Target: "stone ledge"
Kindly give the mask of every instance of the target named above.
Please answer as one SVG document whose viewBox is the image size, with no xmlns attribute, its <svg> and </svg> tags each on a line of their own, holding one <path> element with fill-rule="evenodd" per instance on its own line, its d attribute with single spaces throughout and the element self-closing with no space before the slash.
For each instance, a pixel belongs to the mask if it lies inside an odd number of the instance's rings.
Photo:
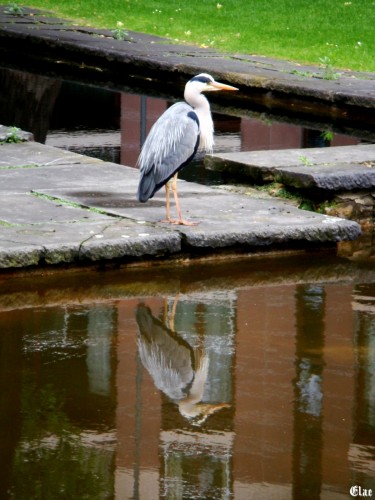
<svg viewBox="0 0 375 500">
<path fill-rule="evenodd" d="M 375 161 L 375 145 L 360 145 L 336 147 L 295 149 L 217 154 L 205 157 L 205 164 L 209 169 L 229 173 L 234 176 L 254 182 L 269 182 L 276 181 L 300 189 L 320 189 L 328 191 L 334 191 L 362 189 L 372 189 L 375 185 L 375 168 L 371 168 Z"/>
</svg>

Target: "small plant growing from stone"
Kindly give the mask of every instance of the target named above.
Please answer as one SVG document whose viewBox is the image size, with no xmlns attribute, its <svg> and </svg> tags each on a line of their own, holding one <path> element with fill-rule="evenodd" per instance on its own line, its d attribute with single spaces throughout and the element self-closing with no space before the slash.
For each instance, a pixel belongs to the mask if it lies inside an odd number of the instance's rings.
<svg viewBox="0 0 375 500">
<path fill-rule="evenodd" d="M 323 79 L 330 80 L 334 80 L 339 78 L 341 74 L 336 72 L 335 73 L 332 59 L 328 56 L 325 56 L 321 58 L 318 58 L 323 65 L 324 67 Z"/>
<path fill-rule="evenodd" d="M 23 139 L 20 134 L 21 130 L 17 127 L 11 127 L 9 131 L 9 132 L 6 133 L 5 137 L 4 137 L 0 140 L 0 144 L 11 143 L 16 143 L 23 142 Z"/>
<path fill-rule="evenodd" d="M 319 75 L 315 72 L 307 71 L 296 70 L 292 70 L 291 73 L 292 74 L 296 75 L 303 79 L 306 78 L 311 78 L 316 77 Z"/>
<path fill-rule="evenodd" d="M 6 14 L 11 15 L 22 16 L 24 13 L 24 9 L 17 3 L 11 3 L 4 8 L 3 12 Z"/>
<path fill-rule="evenodd" d="M 302 165 L 308 166 L 312 166 L 313 164 L 313 162 L 306 157 L 307 156 L 301 155 L 298 159 L 304 164 Z"/>
<path fill-rule="evenodd" d="M 116 23 L 116 27 L 113 31 L 112 29 L 112 34 L 114 39 L 122 41 L 126 40 L 130 41 L 132 39 L 128 36 L 128 32 L 124 29 L 123 24 L 120 20 Z"/>
</svg>

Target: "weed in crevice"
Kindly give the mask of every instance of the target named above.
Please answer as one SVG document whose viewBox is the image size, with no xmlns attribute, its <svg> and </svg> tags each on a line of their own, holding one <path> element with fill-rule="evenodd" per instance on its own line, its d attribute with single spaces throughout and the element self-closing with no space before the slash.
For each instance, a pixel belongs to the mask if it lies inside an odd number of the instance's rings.
<svg viewBox="0 0 375 500">
<path fill-rule="evenodd" d="M 8 222 L 4 220 L 0 220 L 0 227 L 8 227 L 6 228 L 18 226 L 18 224 L 13 224 Z"/>
<path fill-rule="evenodd" d="M 35 197 L 49 201 L 54 203 L 58 203 L 59 205 L 66 206 L 72 208 L 76 208 L 110 217 L 122 219 L 123 217 L 119 215 L 113 214 L 104 210 L 94 207 L 88 206 L 62 198 L 55 196 L 49 195 L 36 191 L 32 190 L 31 195 L 35 196 Z"/>
<path fill-rule="evenodd" d="M 120 20 L 116 24 L 116 28 L 110 32 L 112 33 L 114 39 L 121 41 L 132 41 L 132 37 L 129 37 L 128 32 L 124 29 L 123 24 Z"/>
<path fill-rule="evenodd" d="M 17 3 L 12 3 L 4 7 L 3 13 L 8 15 L 23 16 L 24 14 L 24 9 Z"/>
<path fill-rule="evenodd" d="M 304 166 L 313 166 L 313 162 L 310 159 L 303 155 L 302 155 L 298 158 Z"/>
<path fill-rule="evenodd" d="M 294 202 L 299 203 L 301 198 L 298 194 L 290 190 L 283 184 L 279 182 L 274 181 L 274 182 L 269 183 L 259 186 L 254 186 L 257 190 L 266 192 L 272 196 L 287 199 Z"/>
<path fill-rule="evenodd" d="M 269 195 L 287 200 L 291 202 L 295 206 L 300 209 L 313 212 L 324 213 L 324 210 L 320 208 L 321 203 L 301 194 L 301 193 L 296 190 L 291 189 L 281 183 L 275 181 L 261 186 L 255 186 L 256 190 L 267 192 Z"/>
<path fill-rule="evenodd" d="M 296 70 L 292 70 L 291 73 L 292 74 L 301 77 L 301 79 L 314 78 L 315 78 L 319 75 L 315 72 L 307 71 Z"/>
<path fill-rule="evenodd" d="M 323 79 L 328 80 L 334 80 L 338 79 L 341 75 L 340 73 L 335 72 L 334 66 L 333 63 L 332 58 L 328 56 L 324 56 L 324 57 L 319 58 L 320 61 L 324 67 L 323 78 Z"/>
<path fill-rule="evenodd" d="M 0 140 L 0 144 L 25 142 L 24 141 L 24 140 L 20 134 L 21 130 L 20 128 L 16 127 L 11 127 L 9 131 L 5 135 L 5 137 Z"/>
</svg>

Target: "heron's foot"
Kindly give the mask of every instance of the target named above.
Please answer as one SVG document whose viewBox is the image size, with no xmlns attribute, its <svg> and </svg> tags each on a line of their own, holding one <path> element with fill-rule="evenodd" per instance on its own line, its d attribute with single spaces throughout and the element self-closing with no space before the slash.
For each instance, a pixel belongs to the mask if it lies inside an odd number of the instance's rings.
<svg viewBox="0 0 375 500">
<path fill-rule="evenodd" d="M 171 223 L 177 225 L 183 225 L 190 226 L 194 226 L 200 224 L 197 222 L 192 222 L 187 220 L 181 219 L 177 219 L 179 220 L 171 220 Z"/>
<path fill-rule="evenodd" d="M 174 219 L 168 218 L 160 221 L 160 222 L 164 223 L 168 223 L 176 225 L 181 225 L 192 226 L 200 224 L 197 222 L 193 222 L 182 219 Z"/>
</svg>

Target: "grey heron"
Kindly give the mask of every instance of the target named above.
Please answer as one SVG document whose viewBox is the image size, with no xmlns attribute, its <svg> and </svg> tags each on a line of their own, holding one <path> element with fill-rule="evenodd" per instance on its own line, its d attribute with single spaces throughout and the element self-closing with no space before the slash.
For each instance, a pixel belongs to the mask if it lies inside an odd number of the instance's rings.
<svg viewBox="0 0 375 500">
<path fill-rule="evenodd" d="M 169 328 L 162 322 L 153 316 L 149 307 L 140 303 L 137 307 L 136 316 L 139 332 L 137 341 L 139 354 L 143 365 L 151 376 L 156 387 L 169 397 L 173 402 L 177 404 L 180 412 L 192 425 L 200 425 L 212 414 L 224 408 L 231 407 L 226 403 L 202 403 L 205 385 L 208 376 L 209 358 L 202 348 L 193 349 L 173 328 Z"/>
<path fill-rule="evenodd" d="M 185 102 L 179 102 L 171 106 L 160 116 L 151 129 L 142 148 L 137 164 L 140 168 L 140 178 L 137 196 L 138 201 L 145 202 L 152 197 L 164 184 L 166 189 L 166 221 L 174 224 L 193 225 L 194 223 L 182 219 L 177 190 L 177 173 L 192 160 L 198 150 L 212 153 L 214 142 L 214 129 L 209 102 L 201 92 L 209 91 L 228 90 L 233 91 L 238 89 L 232 86 L 216 82 L 211 75 L 203 73 L 194 77 L 186 83 L 184 94 Z M 170 216 L 169 180 L 173 177 L 172 189 L 175 201 L 178 218 L 173 220 Z"/>
</svg>

